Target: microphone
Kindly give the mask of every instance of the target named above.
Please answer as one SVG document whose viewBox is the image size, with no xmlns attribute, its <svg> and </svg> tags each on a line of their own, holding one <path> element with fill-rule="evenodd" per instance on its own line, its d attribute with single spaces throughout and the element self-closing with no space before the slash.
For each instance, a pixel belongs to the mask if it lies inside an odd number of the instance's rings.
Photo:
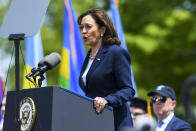
<svg viewBox="0 0 196 131">
<path fill-rule="evenodd" d="M 55 67 L 61 62 L 61 57 L 58 53 L 54 52 L 52 53 L 51 54 L 46 56 L 38 63 L 38 68 L 36 68 L 38 69 L 34 68 L 31 70 L 31 74 L 30 72 L 26 77 L 29 81 L 29 77 L 33 76 L 34 77 L 41 75 L 47 71 L 54 68 Z"/>
<path fill-rule="evenodd" d="M 40 75 L 51 69 L 52 69 L 58 65 L 61 61 L 61 57 L 58 53 L 54 52 L 50 54 L 51 55 L 46 56 L 38 63 L 38 67 L 36 72 L 34 73 L 33 77 L 39 76 Z"/>
<path fill-rule="evenodd" d="M 147 115 L 142 115 L 137 118 L 135 123 L 134 128 L 136 131 L 155 131 L 157 123 L 156 122 L 154 118 L 149 116 L 146 114 Z"/>
<path fill-rule="evenodd" d="M 44 57 L 38 64 L 38 68 L 41 67 L 47 66 L 46 69 L 46 71 L 51 69 L 57 66 L 61 61 L 61 57 L 58 53 L 54 52 L 49 55 Z"/>
</svg>

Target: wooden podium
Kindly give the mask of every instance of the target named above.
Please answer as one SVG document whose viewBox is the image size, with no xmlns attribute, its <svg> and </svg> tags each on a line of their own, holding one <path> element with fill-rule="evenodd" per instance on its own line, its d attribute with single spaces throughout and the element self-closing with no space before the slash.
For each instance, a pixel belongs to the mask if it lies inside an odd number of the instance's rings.
<svg viewBox="0 0 196 131">
<path fill-rule="evenodd" d="M 47 87 L 28 89 L 20 90 L 18 96 L 20 104 L 20 109 L 16 104 L 16 91 L 10 91 L 7 93 L 6 110 L 5 112 L 4 127 L 3 131 L 16 131 L 16 114 L 17 108 L 19 108 L 20 120 L 20 125 L 24 125 L 22 130 L 26 131 L 25 126 L 30 126 L 27 124 L 31 122 L 31 131 L 114 131 L 114 125 L 113 112 L 111 107 L 107 106 L 101 114 L 97 114 L 93 108 L 93 100 L 88 97 L 79 95 L 64 88 L 55 86 Z M 34 109 L 31 113 L 29 105 L 34 105 Z M 36 119 L 30 120 L 29 116 L 32 116 Z M 24 103 L 29 101 L 32 103 Z"/>
</svg>

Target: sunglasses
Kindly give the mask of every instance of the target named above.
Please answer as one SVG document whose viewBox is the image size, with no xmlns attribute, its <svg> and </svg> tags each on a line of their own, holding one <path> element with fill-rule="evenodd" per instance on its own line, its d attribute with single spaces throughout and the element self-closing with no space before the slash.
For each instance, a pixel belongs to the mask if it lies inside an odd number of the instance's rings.
<svg viewBox="0 0 196 131">
<path fill-rule="evenodd" d="M 159 96 L 153 96 L 151 100 L 152 103 L 155 103 L 159 101 L 163 103 L 165 103 L 166 99 L 167 98 L 163 96 L 157 97 Z"/>
</svg>

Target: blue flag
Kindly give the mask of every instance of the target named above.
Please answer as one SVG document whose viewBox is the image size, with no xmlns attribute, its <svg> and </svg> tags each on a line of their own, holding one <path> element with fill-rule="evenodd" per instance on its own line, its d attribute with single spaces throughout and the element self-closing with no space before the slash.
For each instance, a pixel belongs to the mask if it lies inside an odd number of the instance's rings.
<svg viewBox="0 0 196 131">
<path fill-rule="evenodd" d="M 37 67 L 38 63 L 43 57 L 43 52 L 42 43 L 41 39 L 40 32 L 38 33 L 34 36 L 31 37 L 27 37 L 25 40 L 25 63 L 26 69 L 23 71 L 25 72 L 24 75 L 25 76 L 30 73 L 32 68 L 35 67 Z M 24 89 L 30 88 L 34 88 L 35 86 L 29 81 L 24 77 L 24 81 L 23 86 Z M 42 86 L 46 86 L 47 85 L 46 80 L 46 78 L 43 82 Z"/>
<path fill-rule="evenodd" d="M 110 3 L 110 15 L 115 27 L 118 34 L 118 37 L 121 41 L 121 46 L 125 49 L 127 50 L 127 47 L 126 42 L 124 36 L 123 28 L 121 22 L 119 11 L 117 5 L 117 1 L 115 0 L 111 0 Z M 131 68 L 131 74 L 132 72 L 131 76 L 133 88 L 135 89 L 136 93 L 135 97 L 136 95 L 137 97 L 137 90 L 134 77 L 132 69 L 132 65 L 130 68 Z"/>
<path fill-rule="evenodd" d="M 82 38 L 80 32 L 78 24 L 76 20 L 76 19 L 71 1 L 72 0 L 64 0 L 64 18 L 63 37 L 63 42 L 62 57 L 62 61 L 60 67 L 59 85 L 60 85 L 73 91 L 79 94 L 84 95 L 84 93 L 81 89 L 78 83 L 78 81 L 79 77 L 83 62 L 85 58 L 86 54 Z"/>
<path fill-rule="evenodd" d="M 2 103 L 2 101 L 4 93 L 3 82 L 1 76 L 0 79 L 0 103 Z M 1 127 L 3 123 L 1 122 L 3 122 L 2 119 L 1 112 L 0 114 L 0 125 Z"/>
</svg>

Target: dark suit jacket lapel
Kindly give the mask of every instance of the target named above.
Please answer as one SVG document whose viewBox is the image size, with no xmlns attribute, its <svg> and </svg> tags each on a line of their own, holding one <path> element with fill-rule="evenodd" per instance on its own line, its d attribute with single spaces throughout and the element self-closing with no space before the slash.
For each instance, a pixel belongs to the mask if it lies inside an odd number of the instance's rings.
<svg viewBox="0 0 196 131">
<path fill-rule="evenodd" d="M 176 118 L 175 115 L 174 115 L 170 122 L 168 124 L 166 128 L 165 127 L 165 131 L 167 131 L 171 130 L 173 126 L 173 122 L 174 122 Z"/>
<path fill-rule="evenodd" d="M 102 45 L 99 50 L 90 68 L 87 74 L 86 79 L 86 86 L 88 83 L 88 81 L 92 74 L 95 70 L 97 66 L 101 63 L 101 60 L 102 62 L 105 56 L 106 51 L 107 53 L 107 45 L 102 44 Z"/>
</svg>

